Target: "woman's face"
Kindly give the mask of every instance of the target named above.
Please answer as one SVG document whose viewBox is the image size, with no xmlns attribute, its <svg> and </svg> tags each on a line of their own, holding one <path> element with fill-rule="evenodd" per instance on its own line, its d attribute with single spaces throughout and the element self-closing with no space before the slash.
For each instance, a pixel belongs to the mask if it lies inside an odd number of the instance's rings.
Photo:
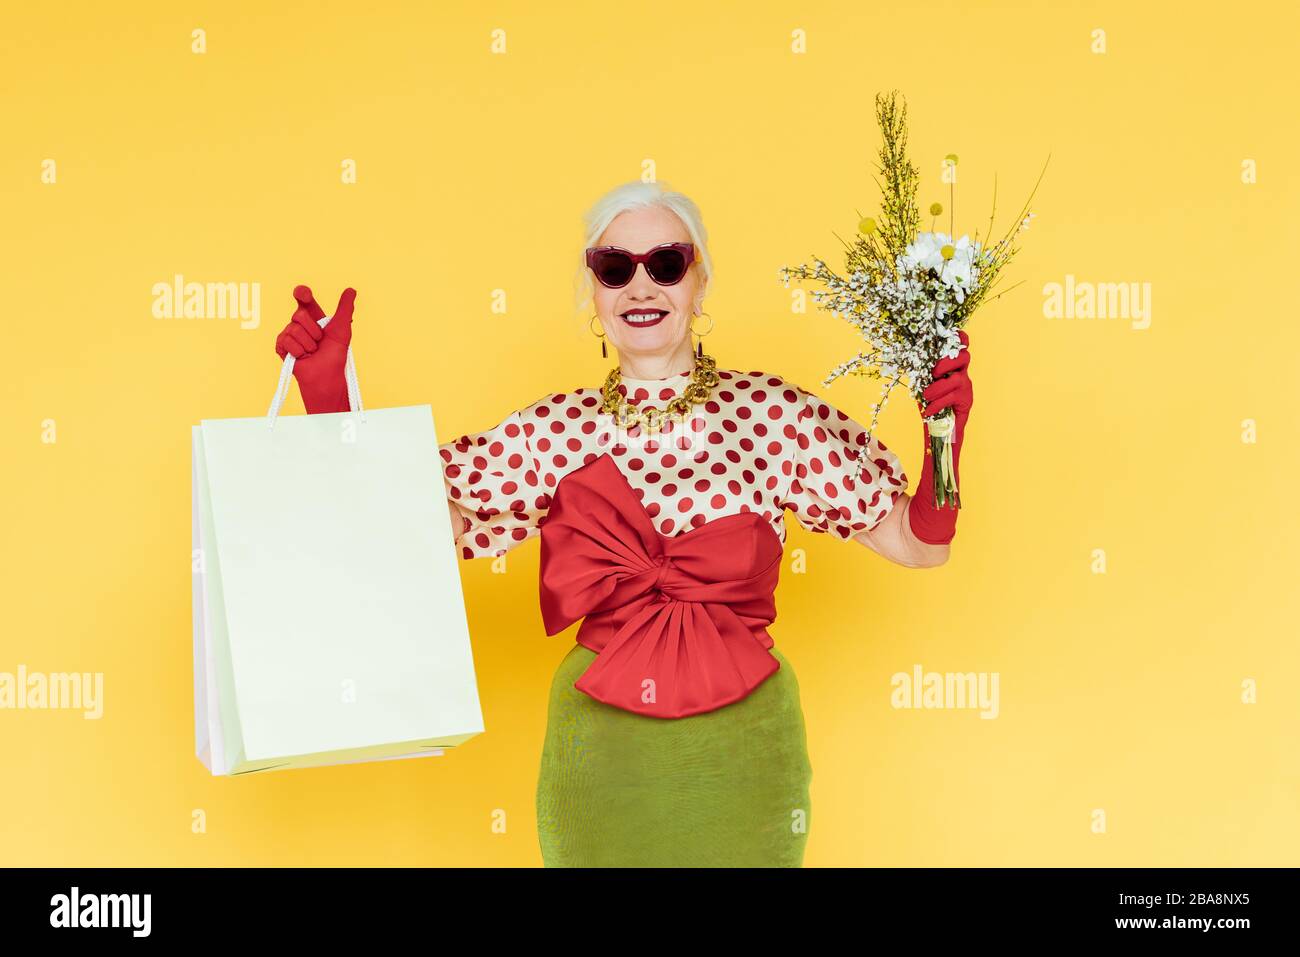
<svg viewBox="0 0 1300 957">
<path fill-rule="evenodd" d="M 634 276 L 627 285 L 614 290 L 603 286 L 592 276 L 595 306 L 601 328 L 622 357 L 670 357 L 688 340 L 694 305 L 700 289 L 699 261 L 693 261 L 681 281 L 671 286 L 660 286 L 649 277 L 643 264 L 638 264 Z M 664 207 L 647 207 L 618 214 L 594 245 L 618 246 L 633 253 L 643 253 L 658 245 L 671 242 L 692 242 L 689 233 L 676 215 Z M 657 320 L 652 312 L 657 310 L 667 313 Z"/>
</svg>

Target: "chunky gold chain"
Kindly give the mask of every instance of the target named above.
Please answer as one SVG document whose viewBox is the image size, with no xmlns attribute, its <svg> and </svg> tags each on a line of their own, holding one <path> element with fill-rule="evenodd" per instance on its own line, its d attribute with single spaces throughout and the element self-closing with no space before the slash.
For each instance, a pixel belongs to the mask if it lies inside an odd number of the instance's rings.
<svg viewBox="0 0 1300 957">
<path fill-rule="evenodd" d="M 669 400 L 662 409 L 652 406 L 637 408 L 630 405 L 618 390 L 621 380 L 621 367 L 615 367 L 609 374 L 602 389 L 603 400 L 602 411 L 613 415 L 617 425 L 625 429 L 638 424 L 651 433 L 661 430 L 665 419 L 674 417 L 681 420 L 691 412 L 692 405 L 702 403 L 708 399 L 712 389 L 720 380 L 716 370 L 716 361 L 709 355 L 696 355 L 690 383 L 686 385 L 681 394 Z"/>
</svg>

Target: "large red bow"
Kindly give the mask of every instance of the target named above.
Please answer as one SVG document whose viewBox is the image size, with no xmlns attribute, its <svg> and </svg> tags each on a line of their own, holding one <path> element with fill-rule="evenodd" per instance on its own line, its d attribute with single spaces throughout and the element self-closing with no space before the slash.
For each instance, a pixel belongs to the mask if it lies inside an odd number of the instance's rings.
<svg viewBox="0 0 1300 957">
<path fill-rule="evenodd" d="M 774 597 L 782 554 L 781 542 L 766 519 L 751 511 L 716 518 L 675 537 L 661 535 L 612 457 L 605 453 L 571 472 L 558 483 L 540 530 L 540 599 L 546 634 L 555 635 L 585 615 L 575 640 L 599 655 L 573 686 L 592 697 L 616 707 L 653 717 L 674 718 L 711 711 L 743 698 L 780 667 L 769 650 L 775 644 L 765 629 L 776 617 Z"/>
</svg>

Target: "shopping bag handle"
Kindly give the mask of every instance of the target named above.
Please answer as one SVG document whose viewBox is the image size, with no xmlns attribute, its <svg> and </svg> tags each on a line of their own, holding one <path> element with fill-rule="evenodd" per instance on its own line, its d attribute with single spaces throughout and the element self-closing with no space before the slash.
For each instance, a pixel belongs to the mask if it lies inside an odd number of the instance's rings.
<svg viewBox="0 0 1300 957">
<path fill-rule="evenodd" d="M 292 372 L 296 359 L 291 353 L 286 353 L 273 399 L 267 413 L 268 427 L 273 428 L 280 410 L 287 397 L 289 384 L 292 378 Z M 348 345 L 344 373 L 351 410 L 364 422 L 365 418 L 351 345 Z M 323 328 L 329 323 L 332 317 L 325 316 L 317 322 Z"/>
</svg>

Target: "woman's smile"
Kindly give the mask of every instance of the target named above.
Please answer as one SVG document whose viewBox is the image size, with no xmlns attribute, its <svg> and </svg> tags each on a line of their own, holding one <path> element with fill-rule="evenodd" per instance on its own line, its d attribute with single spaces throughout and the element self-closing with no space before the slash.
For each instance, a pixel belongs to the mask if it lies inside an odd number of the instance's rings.
<svg viewBox="0 0 1300 957">
<path fill-rule="evenodd" d="M 667 310 L 637 307 L 620 314 L 620 316 L 626 324 L 635 328 L 646 328 L 659 324 L 668 314 Z"/>
</svg>

